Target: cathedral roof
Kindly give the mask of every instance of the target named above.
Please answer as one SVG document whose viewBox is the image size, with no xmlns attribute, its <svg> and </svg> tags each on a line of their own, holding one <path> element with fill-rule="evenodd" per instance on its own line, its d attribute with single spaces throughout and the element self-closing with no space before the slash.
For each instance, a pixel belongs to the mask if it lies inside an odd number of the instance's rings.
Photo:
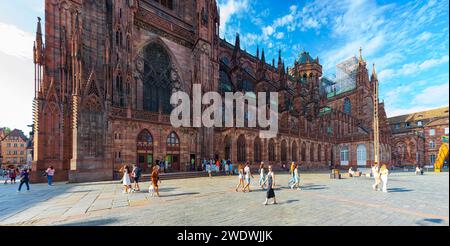
<svg viewBox="0 0 450 246">
<path fill-rule="evenodd" d="M 419 112 L 408 114 L 392 117 L 388 119 L 389 123 L 392 124 L 407 122 L 413 122 L 421 120 L 425 120 L 435 118 L 443 118 L 443 117 L 447 118 L 449 115 L 449 108 L 448 106 L 446 107 L 438 108 L 436 109 Z"/>
<path fill-rule="evenodd" d="M 301 64 L 307 63 L 309 60 L 309 62 L 313 62 L 315 60 L 310 56 L 309 52 L 304 51 L 299 55 L 298 62 Z"/>
</svg>

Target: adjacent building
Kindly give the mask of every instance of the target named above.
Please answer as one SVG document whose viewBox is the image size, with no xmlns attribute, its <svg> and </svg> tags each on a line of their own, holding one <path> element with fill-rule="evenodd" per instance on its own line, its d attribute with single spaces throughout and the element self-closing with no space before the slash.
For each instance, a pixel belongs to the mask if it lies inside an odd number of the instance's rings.
<svg viewBox="0 0 450 246">
<path fill-rule="evenodd" d="M 392 117 L 388 119 L 392 134 L 392 158 L 393 164 L 398 166 L 433 165 L 435 161 L 442 143 L 442 137 L 449 135 L 449 107 L 445 107 L 421 112 Z"/>
<path fill-rule="evenodd" d="M 3 166 L 21 166 L 26 164 L 27 156 L 27 150 L 26 152 L 28 138 L 27 138 L 22 131 L 17 129 L 13 129 L 9 134 L 7 134 L 1 142 L 1 148 L 2 162 Z"/>
<path fill-rule="evenodd" d="M 390 131 L 383 105 L 374 95 L 378 80 L 374 65 L 370 74 L 362 53 L 337 65 L 341 74 L 336 82 L 322 78 L 322 67 L 318 57 L 314 58 L 306 51 L 299 54 L 294 64 L 285 64 L 280 50 L 277 60 L 266 60 L 264 48 L 252 54 L 241 49 L 239 34 L 232 43 L 219 38 L 220 17 L 216 0 L 121 0 L 89 1 L 69 0 L 63 1 L 45 0 L 45 45 L 40 18 L 37 27 L 34 55 L 36 70 L 34 109 L 34 151 L 33 172 L 40 172 L 52 164 L 57 169 L 55 179 L 77 182 L 113 179 L 114 172 L 124 164 L 137 163 L 146 169 L 157 160 L 167 160 L 171 171 L 180 172 L 196 169 L 204 158 L 230 159 L 234 163 L 249 162 L 256 165 L 261 161 L 278 167 L 291 161 L 300 161 L 302 168 L 325 168 L 330 164 L 337 166 L 369 166 L 373 164 L 373 119 L 375 104 L 379 109 L 381 162 L 390 163 Z M 263 127 L 175 128 L 170 123 L 170 114 L 173 107 L 170 103 L 171 92 L 182 91 L 192 96 L 193 84 L 201 84 L 203 92 L 216 91 L 223 95 L 227 92 L 247 92 L 255 96 L 258 92 L 278 92 L 280 129 L 276 137 L 269 139 L 260 138 L 259 132 Z M 246 113 L 246 120 L 257 116 Z M 37 179 L 42 175 L 31 175 Z M 266 107 L 271 107 L 268 99 Z"/>
</svg>

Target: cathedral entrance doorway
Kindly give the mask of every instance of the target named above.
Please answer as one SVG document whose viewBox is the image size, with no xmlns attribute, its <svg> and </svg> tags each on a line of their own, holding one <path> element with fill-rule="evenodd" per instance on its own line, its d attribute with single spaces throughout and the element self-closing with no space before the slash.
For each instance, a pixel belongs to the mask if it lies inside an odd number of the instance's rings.
<svg viewBox="0 0 450 246">
<path fill-rule="evenodd" d="M 176 172 L 180 171 L 180 143 L 178 135 L 175 132 L 171 132 L 167 138 L 167 142 L 166 149 L 167 151 L 165 161 L 169 162 L 168 163 L 168 171 L 174 171 Z"/>
<path fill-rule="evenodd" d="M 142 130 L 138 136 L 137 141 L 137 164 L 145 171 L 149 171 L 153 162 L 153 139 L 151 134 L 148 130 L 144 129 L 145 130 Z"/>
</svg>

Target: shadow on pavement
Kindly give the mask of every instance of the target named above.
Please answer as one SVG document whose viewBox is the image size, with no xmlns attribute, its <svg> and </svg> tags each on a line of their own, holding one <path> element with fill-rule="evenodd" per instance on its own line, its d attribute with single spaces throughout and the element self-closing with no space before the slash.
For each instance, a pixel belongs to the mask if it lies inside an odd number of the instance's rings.
<svg viewBox="0 0 450 246">
<path fill-rule="evenodd" d="M 161 197 L 171 197 L 182 196 L 186 196 L 200 194 L 199 192 L 190 192 L 186 193 L 182 193 L 174 194 L 167 195 L 161 194 L 160 198 Z"/>
<path fill-rule="evenodd" d="M 398 188 L 388 188 L 388 190 L 387 188 L 388 192 L 393 192 L 391 193 L 398 192 L 409 192 L 413 191 L 412 189 Z"/>
<path fill-rule="evenodd" d="M 423 219 L 415 223 L 418 225 L 422 226 L 426 226 L 438 224 L 442 224 L 444 221 L 442 219 L 430 218 L 426 218 L 428 219 Z"/>
<path fill-rule="evenodd" d="M 103 226 L 116 223 L 117 221 L 118 223 L 118 219 L 112 218 L 108 218 L 110 219 L 105 219 L 93 220 L 81 222 L 74 222 L 63 224 L 58 224 L 58 226 Z"/>
</svg>

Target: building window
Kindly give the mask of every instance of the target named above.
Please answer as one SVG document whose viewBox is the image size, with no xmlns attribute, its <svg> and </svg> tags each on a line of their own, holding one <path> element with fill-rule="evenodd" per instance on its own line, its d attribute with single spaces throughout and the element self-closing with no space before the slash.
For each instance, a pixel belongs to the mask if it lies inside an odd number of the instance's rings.
<svg viewBox="0 0 450 246">
<path fill-rule="evenodd" d="M 447 128 L 449 127 L 445 128 L 445 134 L 448 135 L 449 133 L 449 128 Z"/>
<path fill-rule="evenodd" d="M 429 148 L 434 149 L 435 147 L 435 142 L 433 141 L 429 141 Z"/>
<path fill-rule="evenodd" d="M 246 145 L 245 140 L 246 142 L 244 135 L 240 135 L 239 139 L 238 137 L 237 148 L 237 160 L 240 162 L 245 162 L 246 160 Z"/>
<path fill-rule="evenodd" d="M 396 124 L 395 125 L 395 129 L 400 129 L 401 125 L 398 123 Z"/>
<path fill-rule="evenodd" d="M 351 102 L 349 98 L 345 98 L 344 103 L 344 113 L 349 114 L 351 113 Z"/>
<path fill-rule="evenodd" d="M 159 112 L 161 111 L 166 114 L 170 114 L 172 110 L 172 106 L 170 103 L 170 96 L 172 92 L 171 69 L 171 62 L 170 57 L 163 46 L 156 43 L 148 44 L 144 49 L 144 92 L 143 101 L 144 110 L 152 112 Z"/>
<path fill-rule="evenodd" d="M 430 164 L 433 165 L 434 165 L 436 159 L 436 155 L 435 154 L 431 154 L 430 157 Z"/>
<path fill-rule="evenodd" d="M 284 139 L 281 144 L 281 161 L 286 162 L 287 160 L 287 143 Z"/>
<path fill-rule="evenodd" d="M 340 154 L 341 164 L 342 165 L 348 165 L 349 157 L 349 148 L 346 146 L 342 147 Z"/>
<path fill-rule="evenodd" d="M 269 152 L 268 150 L 269 161 L 275 161 L 276 157 L 275 156 L 275 144 L 273 139 L 270 139 L 268 148 Z"/>
<path fill-rule="evenodd" d="M 435 134 L 435 129 L 430 129 L 429 132 L 429 136 L 434 136 Z"/>
<path fill-rule="evenodd" d="M 406 128 L 410 128 L 411 127 L 411 123 L 410 122 L 406 122 L 405 125 Z"/>
<path fill-rule="evenodd" d="M 153 0 L 156 2 L 169 9 L 173 10 L 173 0 Z"/>
<path fill-rule="evenodd" d="M 220 87 L 219 85 L 220 91 L 220 92 L 224 93 L 227 92 L 231 92 L 233 91 L 233 87 L 230 79 L 228 75 L 225 71 L 221 70 L 219 73 Z"/>
<path fill-rule="evenodd" d="M 417 126 L 420 126 L 418 127 L 423 126 L 423 121 L 417 121 Z"/>
<path fill-rule="evenodd" d="M 261 145 L 261 140 L 260 138 L 256 138 L 254 144 L 254 161 L 256 162 L 260 162 L 262 160 L 261 149 L 262 143 Z"/>
</svg>

